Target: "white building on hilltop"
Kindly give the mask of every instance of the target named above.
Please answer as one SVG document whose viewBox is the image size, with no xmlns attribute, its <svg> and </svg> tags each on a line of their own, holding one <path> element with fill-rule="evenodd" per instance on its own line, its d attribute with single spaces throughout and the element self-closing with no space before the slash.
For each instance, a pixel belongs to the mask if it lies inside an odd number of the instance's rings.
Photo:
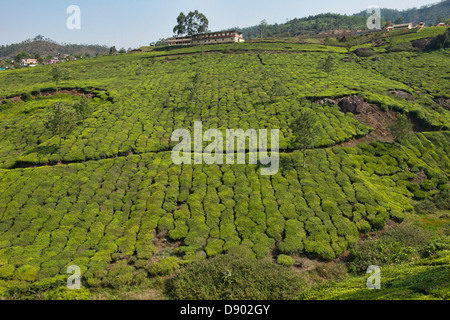
<svg viewBox="0 0 450 320">
<path fill-rule="evenodd" d="M 237 43 L 244 42 L 243 33 L 235 30 L 231 31 L 227 31 L 215 32 L 207 33 L 190 37 L 172 37 L 168 39 L 168 45 L 172 46 L 177 45 L 194 45 L 209 44 L 232 43 Z"/>
</svg>

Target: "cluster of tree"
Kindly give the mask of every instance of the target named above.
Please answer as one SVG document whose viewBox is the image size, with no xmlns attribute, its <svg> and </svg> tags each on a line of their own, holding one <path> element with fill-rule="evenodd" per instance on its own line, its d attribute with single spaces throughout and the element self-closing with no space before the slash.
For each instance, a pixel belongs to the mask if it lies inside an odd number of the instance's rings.
<svg viewBox="0 0 450 320">
<path fill-rule="evenodd" d="M 315 34 L 325 31 L 334 30 L 350 30 L 354 31 L 367 29 L 366 23 L 368 16 L 367 11 L 365 10 L 350 16 L 337 14 L 327 13 L 301 18 L 296 18 L 281 24 L 268 25 L 264 19 L 259 25 L 243 28 L 235 28 L 241 31 L 246 39 L 269 37 L 293 37 L 302 35 Z M 395 24 L 400 24 L 406 22 L 411 22 L 415 23 L 424 22 L 428 25 L 434 25 L 440 22 L 450 22 L 445 19 L 450 11 L 450 0 L 446 0 L 434 5 L 421 7 L 420 9 L 414 8 L 402 11 L 391 9 L 381 9 L 382 25 L 386 25 L 386 23 Z"/>
<path fill-rule="evenodd" d="M 150 46 L 158 47 L 161 46 L 166 46 L 168 41 L 167 38 L 160 38 L 158 41 L 150 43 Z"/>
<path fill-rule="evenodd" d="M 123 47 L 119 50 L 114 46 L 113 46 L 109 48 L 109 55 L 118 54 L 124 54 L 128 53 L 134 49 L 131 48 L 126 49 Z"/>
<path fill-rule="evenodd" d="M 309 16 L 301 19 L 296 18 L 285 23 L 281 24 L 268 25 L 265 19 L 259 25 L 245 28 L 236 28 L 243 33 L 244 37 L 248 39 L 267 37 L 293 37 L 306 34 L 316 34 L 323 31 L 334 30 L 349 30 L 366 29 L 366 19 L 364 17 L 356 16 L 351 16 L 327 13 L 314 16 Z"/>
<path fill-rule="evenodd" d="M 185 35 L 190 37 L 198 34 L 207 33 L 208 29 L 209 22 L 205 15 L 196 10 L 193 12 L 189 12 L 186 16 L 182 11 L 177 18 L 177 24 L 172 31 L 178 36 L 183 36 Z"/>
</svg>

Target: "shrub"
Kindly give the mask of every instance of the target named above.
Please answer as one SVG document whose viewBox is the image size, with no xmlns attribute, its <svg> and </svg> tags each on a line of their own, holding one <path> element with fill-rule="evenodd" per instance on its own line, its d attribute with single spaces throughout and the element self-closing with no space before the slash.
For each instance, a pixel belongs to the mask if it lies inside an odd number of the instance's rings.
<svg viewBox="0 0 450 320">
<path fill-rule="evenodd" d="M 349 260 L 350 258 L 349 271 L 361 273 L 365 272 L 370 265 L 378 265 L 378 266 L 411 260 L 415 253 L 414 249 L 406 246 L 399 242 L 388 239 L 377 239 L 373 240 L 368 240 L 353 247 L 350 251 Z"/>
<path fill-rule="evenodd" d="M 291 257 L 287 255 L 281 254 L 277 257 L 277 263 L 284 266 L 289 267 L 293 266 L 295 261 L 292 257 Z"/>
<path fill-rule="evenodd" d="M 207 300 L 281 300 L 294 299 L 298 295 L 305 283 L 302 277 L 298 274 L 282 266 L 265 259 L 260 260 L 248 258 L 231 254 L 226 254 L 202 261 L 195 261 L 179 272 L 171 279 L 166 282 L 166 292 L 172 299 Z"/>
<path fill-rule="evenodd" d="M 166 276 L 171 274 L 180 266 L 178 258 L 174 257 L 164 257 L 157 261 L 150 264 L 147 268 L 148 271 L 151 276 Z"/>
<path fill-rule="evenodd" d="M 424 248 L 423 253 L 424 256 L 427 257 L 431 256 L 437 253 L 437 252 L 446 250 L 450 250 L 450 236 L 448 235 L 446 236 L 442 236 L 434 239 Z"/>
<path fill-rule="evenodd" d="M 329 280 L 337 281 L 342 280 L 347 276 L 347 269 L 345 265 L 346 264 L 333 262 L 325 263 L 322 262 L 317 264 L 315 269 L 318 275 L 323 278 Z"/>
<path fill-rule="evenodd" d="M 28 92 L 23 94 L 22 95 L 22 99 L 26 102 L 32 101 L 33 99 L 32 95 L 30 95 L 32 94 Z"/>
<path fill-rule="evenodd" d="M 444 190 L 442 190 L 433 200 L 433 201 L 438 209 L 445 210 L 450 210 L 450 190 L 448 189 Z"/>
<path fill-rule="evenodd" d="M 434 214 L 437 210 L 436 205 L 430 200 L 423 200 L 418 202 L 414 205 L 414 209 L 417 213 L 422 214 Z"/>
<path fill-rule="evenodd" d="M 401 243 L 407 246 L 415 248 L 421 248 L 425 246 L 429 242 L 431 238 L 431 233 L 419 227 L 408 224 L 402 224 L 400 225 L 395 225 L 388 229 L 383 233 L 382 238 L 386 239 L 390 239 Z"/>
</svg>

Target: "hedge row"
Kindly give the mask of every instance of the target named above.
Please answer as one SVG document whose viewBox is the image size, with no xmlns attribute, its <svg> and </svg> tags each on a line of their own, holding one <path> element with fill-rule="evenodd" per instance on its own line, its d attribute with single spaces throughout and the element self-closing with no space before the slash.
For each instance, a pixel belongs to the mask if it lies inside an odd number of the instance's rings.
<svg viewBox="0 0 450 320">
<path fill-rule="evenodd" d="M 93 86 L 92 81 L 100 82 L 95 87 L 107 88 L 114 103 L 96 98 L 91 103 L 95 104 L 95 113 L 63 141 L 63 159 L 70 162 L 102 159 L 132 152 L 137 153 L 166 151 L 171 147 L 170 138 L 173 131 L 179 128 L 192 129 L 193 121 L 202 120 L 204 131 L 210 128 L 231 129 L 281 129 L 280 148 L 290 148 L 288 127 L 301 108 L 312 107 L 316 112 L 321 126 L 317 145 L 329 146 L 369 133 L 369 129 L 355 120 L 351 114 L 342 114 L 337 107 L 306 105 L 300 101 L 304 98 L 339 97 L 352 94 L 361 94 L 368 100 L 388 108 L 408 111 L 431 126 L 448 128 L 450 123 L 449 113 L 436 109 L 434 104 L 427 105 L 428 96 L 412 102 L 396 98 L 387 92 L 392 88 L 410 91 L 407 85 L 387 79 L 385 75 L 362 67 L 356 62 L 339 63 L 336 70 L 329 75 L 318 69 L 319 62 L 326 58 L 328 54 L 261 54 L 262 64 L 255 54 L 226 54 L 173 57 L 158 57 L 151 59 L 151 55 L 133 55 L 92 59 L 67 64 L 73 77 L 63 85 L 82 87 Z M 35 165 L 59 162 L 58 139 L 45 130 L 43 123 L 48 114 L 49 100 L 43 99 L 14 104 L 0 112 L 0 167 L 7 168 L 16 165 Z M 24 81 L 36 80 L 36 89 L 53 86 L 48 79 L 48 70 L 43 67 L 27 71 L 19 70 L 9 73 L 7 78 L 0 75 L 1 81 L 5 80 L 5 90 L 15 91 L 17 87 L 26 88 Z M 447 67 L 437 54 L 420 55 L 421 67 L 427 66 L 437 78 L 444 78 Z M 402 62 L 403 55 L 392 54 L 385 64 Z M 200 75 L 195 86 L 193 82 L 197 71 Z M 386 67 L 383 72 L 392 71 L 395 67 Z M 365 61 L 362 65 L 369 67 L 371 62 Z M 436 62 L 441 67 L 435 68 Z"/>
<path fill-rule="evenodd" d="M 81 266 L 84 282 L 90 286 L 106 285 L 116 287 L 146 280 L 149 275 L 164 274 L 177 267 L 183 261 L 175 259 L 159 261 L 160 239 L 165 236 L 169 242 L 178 241 L 172 254 L 188 261 L 201 259 L 246 246 L 257 257 L 265 257 L 276 246 L 283 254 L 308 253 L 328 259 L 334 259 L 357 241 L 359 233 L 383 228 L 388 219 L 402 220 L 406 212 L 413 210 L 409 200 L 413 197 L 429 197 L 448 186 L 450 136 L 448 132 L 413 135 L 404 146 L 377 143 L 360 145 L 356 148 L 327 148 L 309 153 L 308 168 L 303 170 L 301 153 L 283 154 L 279 173 L 272 176 L 261 176 L 256 165 L 173 165 L 169 152 L 137 155 L 61 166 L 24 169 L 0 170 L 0 279 L 32 282 L 64 274 L 68 265 L 75 264 Z M 419 172 L 427 177 L 417 189 L 414 180 Z"/>
</svg>

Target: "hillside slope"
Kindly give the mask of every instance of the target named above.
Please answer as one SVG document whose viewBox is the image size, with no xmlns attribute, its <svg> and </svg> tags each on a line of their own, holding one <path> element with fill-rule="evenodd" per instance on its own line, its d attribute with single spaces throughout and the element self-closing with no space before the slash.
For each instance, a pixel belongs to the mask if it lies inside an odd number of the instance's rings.
<svg viewBox="0 0 450 320">
<path fill-rule="evenodd" d="M 293 19 L 284 23 L 278 23 L 266 26 L 262 33 L 264 37 L 295 37 L 303 35 L 314 35 L 324 31 L 335 30 L 366 30 L 367 16 L 368 18 L 367 9 L 353 15 L 345 15 L 328 13 Z M 435 4 L 418 8 L 413 8 L 401 11 L 395 9 L 381 8 L 381 14 L 383 25 L 388 21 L 395 22 L 398 18 L 402 18 L 404 22 L 411 22 L 415 24 L 421 22 L 425 22 L 427 26 L 436 24 L 438 19 L 444 20 L 450 18 L 450 0 L 445 0 Z M 238 29 L 243 32 L 245 39 L 261 38 L 261 31 L 259 26 L 251 26 Z"/>
<path fill-rule="evenodd" d="M 275 258 L 279 255 L 301 255 L 325 261 L 340 259 L 368 232 L 384 229 L 387 224 L 397 224 L 414 215 L 416 204 L 447 195 L 450 166 L 450 112 L 443 102 L 450 100 L 448 76 L 450 69 L 448 51 L 387 52 L 384 47 L 377 52 L 379 59 L 358 56 L 340 47 L 308 44 L 245 43 L 202 47 L 164 48 L 143 53 L 95 58 L 66 63 L 63 67 L 71 69 L 71 79 L 63 81 L 57 95 L 49 75 L 50 66 L 0 72 L 0 260 L 0 295 L 10 298 L 28 292 L 39 292 L 60 286 L 70 264 L 81 268 L 83 286 L 88 290 L 147 285 L 191 262 L 242 249 L 257 258 Z M 181 128 L 193 131 L 195 121 L 203 121 L 203 129 L 280 129 L 280 168 L 273 176 L 261 175 L 262 164 L 174 164 L 170 153 L 177 141 L 171 141 L 172 131 Z M 72 106 L 82 93 L 87 93 L 93 112 L 62 140 L 62 156 L 59 155 L 59 139 L 44 126 L 53 104 L 60 101 Z M 289 125 L 305 108 L 313 111 L 319 121 L 316 148 L 307 152 L 307 167 L 302 166 L 303 154 L 293 142 Z M 386 127 L 400 113 L 405 113 L 414 124 L 414 131 L 400 144 L 394 143 Z M 343 108 L 340 99 L 359 99 L 363 112 Z M 319 67 L 331 56 L 337 65 L 328 72 Z M 442 215 L 442 222 L 447 224 L 450 218 Z"/>
</svg>

